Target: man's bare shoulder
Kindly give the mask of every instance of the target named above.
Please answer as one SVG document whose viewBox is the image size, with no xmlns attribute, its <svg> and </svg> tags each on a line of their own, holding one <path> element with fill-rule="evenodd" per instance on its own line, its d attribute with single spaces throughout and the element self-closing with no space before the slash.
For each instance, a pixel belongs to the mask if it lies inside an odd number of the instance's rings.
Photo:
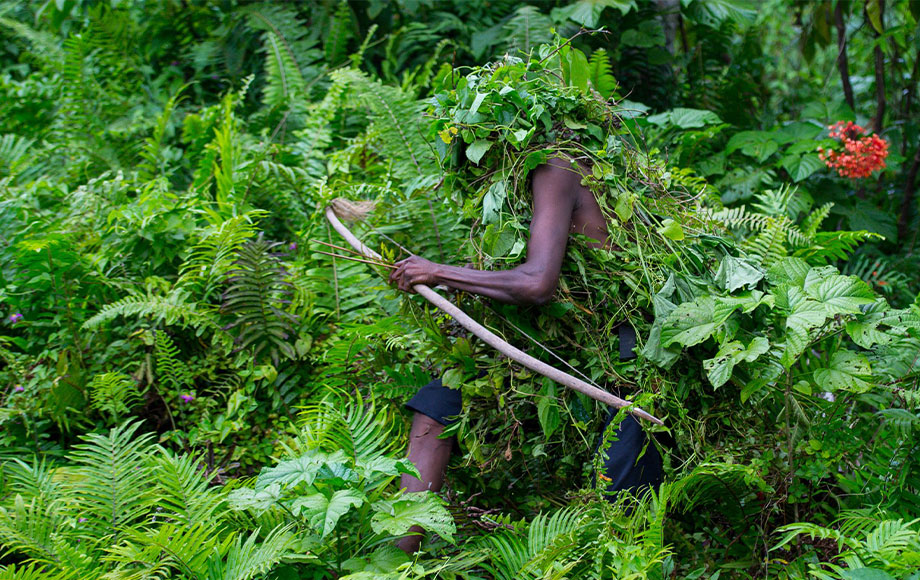
<svg viewBox="0 0 920 580">
<path fill-rule="evenodd" d="M 537 167 L 533 172 L 534 186 L 551 187 L 560 187 L 568 190 L 574 186 L 579 186 L 584 176 L 583 168 L 576 162 L 564 156 L 558 155 L 548 159 L 545 163 Z"/>
</svg>

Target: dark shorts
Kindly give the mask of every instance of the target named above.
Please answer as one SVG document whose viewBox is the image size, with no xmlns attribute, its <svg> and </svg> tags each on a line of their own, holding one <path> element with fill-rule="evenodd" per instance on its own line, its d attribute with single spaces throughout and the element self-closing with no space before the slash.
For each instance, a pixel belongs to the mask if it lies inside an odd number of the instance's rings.
<svg viewBox="0 0 920 580">
<path fill-rule="evenodd" d="M 651 442 L 637 419 L 631 415 L 624 418 L 612 437 L 613 441 L 607 451 L 603 460 L 604 470 L 602 481 L 606 482 L 606 490 L 610 493 L 623 490 L 637 491 L 649 487 L 657 488 L 662 480 L 663 473 L 661 456 L 655 444 Z M 406 405 L 409 409 L 423 414 L 446 426 L 456 421 L 462 410 L 461 391 L 444 386 L 439 378 L 424 385 Z M 616 410 L 612 409 L 604 425 L 605 430 L 616 415 Z"/>
<path fill-rule="evenodd" d="M 462 397 L 459 389 L 454 389 L 444 386 L 440 378 L 436 378 L 424 386 L 406 403 L 406 407 L 431 418 L 446 426 L 455 422 L 462 409 Z"/>
<path fill-rule="evenodd" d="M 608 449 L 603 460 L 604 469 L 602 481 L 606 484 L 606 491 L 613 492 L 624 490 L 636 491 L 649 487 L 657 489 L 663 478 L 662 459 L 657 446 L 646 434 L 639 421 L 633 415 L 628 415 L 622 421 L 612 437 L 613 442 Z M 611 409 L 604 426 L 604 431 L 616 415 L 616 409 Z M 596 455 L 600 445 L 595 450 Z"/>
</svg>

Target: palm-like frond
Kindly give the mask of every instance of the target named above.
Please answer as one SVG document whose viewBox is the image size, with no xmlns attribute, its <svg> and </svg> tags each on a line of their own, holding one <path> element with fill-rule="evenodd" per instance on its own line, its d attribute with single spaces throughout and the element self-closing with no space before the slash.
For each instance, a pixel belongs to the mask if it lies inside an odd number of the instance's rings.
<svg viewBox="0 0 920 580">
<path fill-rule="evenodd" d="M 529 524 L 526 539 L 522 534 L 504 531 L 485 538 L 486 544 L 490 546 L 492 553 L 491 562 L 483 566 L 496 577 L 505 580 L 516 580 L 527 578 L 561 577 L 577 563 L 577 558 L 558 569 L 553 569 L 556 562 L 563 560 L 562 556 L 578 548 L 573 536 L 582 521 L 584 513 L 579 508 L 566 508 L 557 511 L 550 516 L 541 513 Z M 558 575 L 544 576 L 551 572 Z"/>
<path fill-rule="evenodd" d="M 355 461 L 359 458 L 385 455 L 401 444 L 397 432 L 396 422 L 389 407 L 378 408 L 373 400 L 363 401 L 356 397 L 343 394 L 337 396 L 328 396 L 318 403 L 305 407 L 300 413 L 300 431 L 298 442 L 302 449 L 317 449 L 329 452 L 341 450 Z"/>
<path fill-rule="evenodd" d="M 120 418 L 130 413 L 131 409 L 141 402 L 141 394 L 138 390 L 137 382 L 128 375 L 118 372 L 110 372 L 95 376 L 87 386 L 90 393 L 90 399 L 92 407 L 99 411 L 110 415 L 114 423 L 120 422 Z"/>
<path fill-rule="evenodd" d="M 203 302 L 208 302 L 218 285 L 222 284 L 232 268 L 237 255 L 244 245 L 256 235 L 258 221 L 266 212 L 255 210 L 228 219 L 207 229 L 192 249 L 190 255 L 182 265 L 177 287 L 190 287 L 195 289 L 194 294 Z"/>
<path fill-rule="evenodd" d="M 198 328 L 209 328 L 213 329 L 217 326 L 211 314 L 196 303 L 187 301 L 188 295 L 184 291 L 176 290 L 165 296 L 159 296 L 151 293 L 130 295 L 103 307 L 99 312 L 84 323 L 83 328 L 93 330 L 120 316 L 129 317 L 149 317 L 154 320 L 170 325 L 176 324 Z"/>
<path fill-rule="evenodd" d="M 258 239 L 243 246 L 238 252 L 234 270 L 229 273 L 228 287 L 224 294 L 222 311 L 234 317 L 234 321 L 226 328 L 238 328 L 236 340 L 239 348 L 251 348 L 255 358 L 266 351 L 277 364 L 280 354 L 290 358 L 297 357 L 292 346 L 293 325 L 298 319 L 284 308 L 290 300 L 292 286 L 288 278 L 288 272 L 284 267 L 276 250 L 280 244 Z"/>
<path fill-rule="evenodd" d="M 211 558 L 208 569 L 208 576 L 210 580 L 249 580 L 266 573 L 290 551 L 294 549 L 296 537 L 289 530 L 289 526 L 283 526 L 273 530 L 265 537 L 260 540 L 260 531 L 256 530 L 244 542 L 241 535 L 230 545 L 222 559 Z"/>
<path fill-rule="evenodd" d="M 86 519 L 88 537 L 99 539 L 109 536 L 117 539 L 120 533 L 128 526 L 135 523 L 150 509 L 154 502 L 150 492 L 152 486 L 150 466 L 146 460 L 153 438 L 152 434 L 135 435 L 140 423 L 130 423 L 111 429 L 108 434 L 88 434 L 83 437 L 84 443 L 76 445 L 69 457 L 77 466 L 73 486 L 74 493 L 79 497 L 80 516 Z"/>
<path fill-rule="evenodd" d="M 378 135 L 381 151 L 393 164 L 393 173 L 402 179 L 406 179 L 434 173 L 436 166 L 433 153 L 421 134 L 423 105 L 399 89 L 387 86 L 368 78 L 363 72 L 353 69 L 342 69 L 331 74 L 334 83 L 345 85 L 348 89 L 349 97 L 371 110 L 372 116 L 372 131 Z"/>
<path fill-rule="evenodd" d="M 213 521 L 218 510 L 224 502 L 225 493 L 223 488 L 213 487 L 203 465 L 191 456 L 177 456 L 165 450 L 154 460 L 153 469 L 158 486 L 156 501 L 163 517 L 188 526 L 203 522 Z"/>
</svg>

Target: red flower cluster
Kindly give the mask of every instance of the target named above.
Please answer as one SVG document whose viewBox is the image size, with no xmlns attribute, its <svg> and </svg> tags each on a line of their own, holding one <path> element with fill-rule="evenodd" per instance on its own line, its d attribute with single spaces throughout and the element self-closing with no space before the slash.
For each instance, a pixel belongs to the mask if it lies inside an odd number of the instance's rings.
<svg viewBox="0 0 920 580">
<path fill-rule="evenodd" d="M 830 137 L 839 140 L 843 146 L 843 150 L 827 150 L 819 146 L 819 157 L 830 168 L 836 169 L 840 176 L 852 178 L 864 178 L 870 176 L 873 172 L 886 166 L 885 160 L 888 155 L 888 143 L 876 135 L 863 136 L 865 129 L 853 123 L 840 121 L 828 127 L 830 131 Z"/>
</svg>

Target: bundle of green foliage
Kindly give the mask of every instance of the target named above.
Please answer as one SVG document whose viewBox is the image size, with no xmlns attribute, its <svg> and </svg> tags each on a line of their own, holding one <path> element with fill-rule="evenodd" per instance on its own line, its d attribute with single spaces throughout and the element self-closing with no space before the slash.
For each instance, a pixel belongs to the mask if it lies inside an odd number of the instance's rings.
<svg viewBox="0 0 920 580">
<path fill-rule="evenodd" d="M 917 263 L 918 5 L 908 0 L 801 3 L 772 0 L 351 1 L 297 3 L 0 1 L 0 578 L 110 577 L 269 578 L 576 577 L 714 576 L 909 577 L 916 568 L 920 483 L 917 476 Z M 503 56 L 509 70 L 554 69 L 560 77 L 521 78 L 574 107 L 554 136 L 576 155 L 607 156 L 615 174 L 592 179 L 624 244 L 608 253 L 571 243 L 566 289 L 533 328 L 533 311 L 471 305 L 521 347 L 536 334 L 592 377 L 615 373 L 642 387 L 675 436 L 668 486 L 628 510 L 575 494 L 593 443 L 592 405 L 485 353 L 436 316 L 414 307 L 400 312 L 401 298 L 364 265 L 324 256 L 312 238 L 335 243 L 321 211 L 334 196 L 377 200 L 381 211 L 364 224 L 364 238 L 394 252 L 382 233 L 435 260 L 475 258 L 482 266 L 503 267 L 520 259 L 528 202 L 522 155 L 548 149 L 545 124 L 502 96 L 498 78 L 484 77 L 480 112 L 507 109 L 514 117 L 466 140 L 483 158 L 448 170 L 481 171 L 466 215 L 459 197 L 448 202 L 435 148 L 446 145 L 437 133 L 426 139 L 428 96 L 455 90 L 441 64 L 474 65 Z M 368 437 L 400 443 L 406 416 L 394 411 L 431 373 L 443 368 L 473 403 L 445 496 L 457 529 L 452 531 L 440 502 L 403 503 L 390 481 L 399 473 L 398 450 L 335 454 Z M 617 336 L 602 333 L 585 354 L 571 346 L 571 329 L 609 305 L 586 301 L 599 264 L 609 264 L 609 292 L 640 330 L 644 359 L 625 365 L 609 360 Z M 886 169 L 857 181 L 823 168 L 816 147 L 827 146 L 824 126 L 851 119 L 890 143 Z M 429 543 L 430 556 L 408 561 L 387 545 L 408 516 L 441 523 L 446 538 Z M 594 92 L 617 99 L 622 127 L 612 128 L 621 151 L 606 151 L 604 109 L 577 110 Z M 602 25 L 607 33 L 580 35 L 541 64 L 527 60 L 541 44 Z M 489 224 L 478 205 L 500 179 L 506 184 L 504 201 L 493 191 Z M 494 233 L 485 252 L 468 243 L 471 228 Z M 672 215 L 662 191 L 693 192 Z M 319 422 L 338 433 L 321 441 L 303 435 Z M 477 96 L 469 91 L 455 112 L 469 111 Z M 308 406 L 303 429 L 294 423 L 297 406 Z"/>
</svg>

